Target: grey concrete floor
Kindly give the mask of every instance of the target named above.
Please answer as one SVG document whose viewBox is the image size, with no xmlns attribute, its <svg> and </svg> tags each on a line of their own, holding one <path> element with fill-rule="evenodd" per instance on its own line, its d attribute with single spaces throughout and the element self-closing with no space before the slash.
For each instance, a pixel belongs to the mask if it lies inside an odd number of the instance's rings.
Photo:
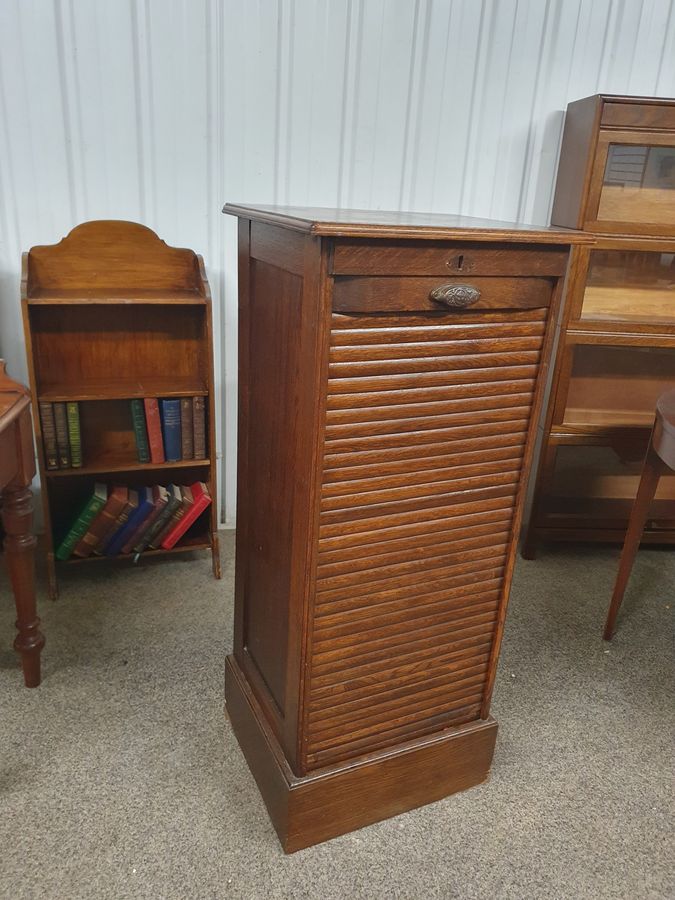
<svg viewBox="0 0 675 900">
<path fill-rule="evenodd" d="M 486 898 L 659 898 L 674 897 L 673 794 L 673 602 L 675 598 L 675 550 L 641 550 L 613 645 L 607 647 L 599 638 L 618 558 L 615 548 L 545 548 L 536 562 L 518 562 L 493 708 L 500 728 L 491 779 L 481 787 L 285 858 L 281 851 L 256 788 L 223 715 L 223 658 L 231 643 L 233 540 L 228 534 L 223 542 L 224 579 L 215 583 L 206 556 L 148 564 L 133 570 L 103 564 L 67 572 L 58 604 L 39 601 L 46 637 L 42 687 L 25 691 L 12 650 L 13 608 L 4 577 L 0 587 L 0 895 L 9 900 L 100 898 Z"/>
</svg>

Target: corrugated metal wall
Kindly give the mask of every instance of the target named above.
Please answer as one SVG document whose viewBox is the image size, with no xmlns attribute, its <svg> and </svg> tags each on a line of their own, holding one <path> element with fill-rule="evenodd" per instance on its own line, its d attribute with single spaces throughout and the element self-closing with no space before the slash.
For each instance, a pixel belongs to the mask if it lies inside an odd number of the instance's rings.
<svg viewBox="0 0 675 900">
<path fill-rule="evenodd" d="M 56 242 L 78 222 L 94 218 L 126 218 L 145 222 L 171 244 L 192 247 L 205 255 L 214 295 L 224 500 L 223 513 L 231 522 L 235 503 L 236 346 L 235 222 L 219 214 L 225 200 L 447 211 L 540 223 L 547 221 L 564 110 L 568 101 L 597 92 L 675 96 L 675 2 L 666 0 L 313 0 L 0 0 L 0 351 L 17 377 L 26 378 L 18 299 L 20 253 L 33 244 Z"/>
</svg>

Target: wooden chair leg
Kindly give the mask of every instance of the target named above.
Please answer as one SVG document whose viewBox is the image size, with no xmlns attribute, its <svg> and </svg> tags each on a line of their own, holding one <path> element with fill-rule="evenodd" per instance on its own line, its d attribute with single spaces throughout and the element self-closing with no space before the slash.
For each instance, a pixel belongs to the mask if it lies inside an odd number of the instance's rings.
<svg viewBox="0 0 675 900">
<path fill-rule="evenodd" d="M 654 497 L 660 476 L 664 470 L 664 464 L 654 449 L 651 440 L 644 464 L 640 482 L 632 510 L 620 559 L 614 590 L 610 604 L 603 634 L 604 640 L 610 641 L 614 632 L 616 619 L 622 602 L 625 590 L 641 540 L 650 504 Z"/>
</svg>

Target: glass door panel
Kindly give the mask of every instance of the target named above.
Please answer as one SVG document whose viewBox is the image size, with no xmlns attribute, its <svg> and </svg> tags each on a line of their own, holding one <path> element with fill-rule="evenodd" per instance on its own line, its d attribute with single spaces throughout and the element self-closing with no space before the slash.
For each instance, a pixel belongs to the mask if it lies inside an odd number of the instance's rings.
<svg viewBox="0 0 675 900">
<path fill-rule="evenodd" d="M 561 446 L 557 447 L 550 498 L 547 512 L 560 515 L 586 515 L 598 519 L 615 517 L 627 519 L 637 491 L 647 442 L 646 438 L 638 444 L 628 444 L 624 447 L 596 446 Z M 650 517 L 675 519 L 675 474 L 666 474 L 660 480 L 655 499 L 650 509 Z"/>
<path fill-rule="evenodd" d="M 604 320 L 634 322 L 660 322 L 675 323 L 675 252 L 666 252 L 635 250 L 603 250 L 591 251 L 588 273 L 581 314 L 582 319 Z"/>
<path fill-rule="evenodd" d="M 573 355 L 563 422 L 568 425 L 613 427 L 628 426 L 652 426 L 656 400 L 663 391 L 675 386 L 675 349 L 596 345 L 575 345 L 571 351 Z"/>
<path fill-rule="evenodd" d="M 666 225 L 675 225 L 675 146 L 654 146 L 647 144 L 609 143 L 608 150 L 597 215 L 597 220 L 642 223 L 658 223 Z"/>
</svg>

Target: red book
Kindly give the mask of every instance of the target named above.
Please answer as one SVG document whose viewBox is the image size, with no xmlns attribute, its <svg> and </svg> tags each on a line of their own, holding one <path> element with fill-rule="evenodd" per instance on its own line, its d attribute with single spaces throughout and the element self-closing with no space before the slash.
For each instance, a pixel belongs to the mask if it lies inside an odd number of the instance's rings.
<svg viewBox="0 0 675 900">
<path fill-rule="evenodd" d="M 193 502 L 171 530 L 165 535 L 161 543 L 162 549 L 171 549 L 194 522 L 203 511 L 208 507 L 211 502 L 211 498 L 206 484 L 202 482 L 197 482 L 190 486 Z"/>
<path fill-rule="evenodd" d="M 160 548 L 163 540 L 173 529 L 178 521 L 188 512 L 193 503 L 192 493 L 190 487 L 183 487 L 175 486 L 181 496 L 181 500 L 180 504 L 174 511 L 169 520 L 162 530 L 152 540 L 150 546 L 156 549 Z"/>
<path fill-rule="evenodd" d="M 165 462 L 164 446 L 162 437 L 161 422 L 158 400 L 155 398 L 144 398 L 144 404 L 147 430 L 151 461 L 153 463 L 161 463 Z"/>
</svg>

